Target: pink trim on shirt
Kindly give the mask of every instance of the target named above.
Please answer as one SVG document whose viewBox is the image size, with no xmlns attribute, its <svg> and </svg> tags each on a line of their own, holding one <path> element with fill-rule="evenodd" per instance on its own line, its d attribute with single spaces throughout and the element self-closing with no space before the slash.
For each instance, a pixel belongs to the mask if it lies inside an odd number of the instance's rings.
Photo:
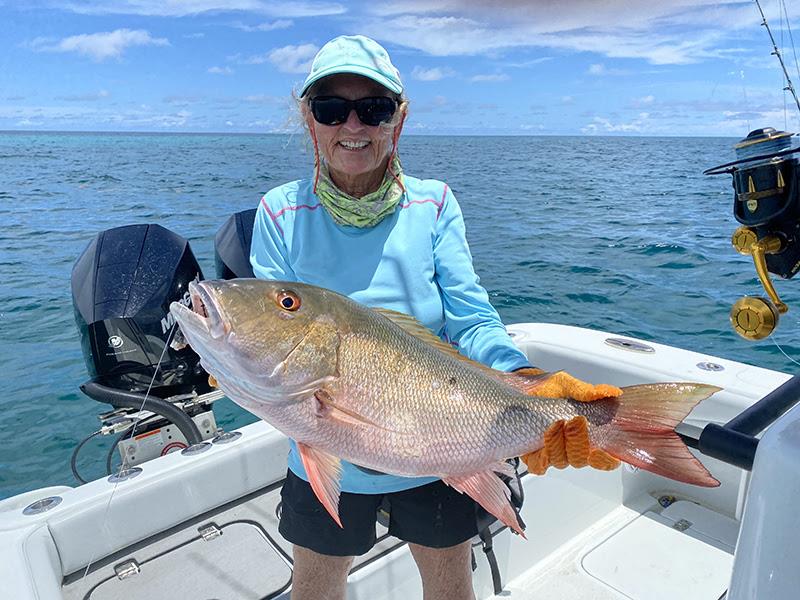
<svg viewBox="0 0 800 600">
<path fill-rule="evenodd" d="M 282 236 L 284 235 L 283 229 L 278 222 L 277 218 L 283 215 L 287 211 L 294 211 L 305 208 L 313 211 L 320 207 L 322 204 L 313 205 L 301 204 L 303 205 L 289 206 L 285 207 L 274 213 L 271 211 L 264 198 L 262 196 L 261 202 L 265 209 Z"/>
<path fill-rule="evenodd" d="M 432 198 L 417 200 L 413 200 L 406 203 L 400 204 L 401 209 L 407 208 L 414 204 L 419 204 L 430 203 L 434 204 L 437 208 L 436 218 L 438 219 L 442 210 L 448 188 L 447 184 L 445 184 L 444 189 L 441 200 L 438 201 Z"/>
</svg>

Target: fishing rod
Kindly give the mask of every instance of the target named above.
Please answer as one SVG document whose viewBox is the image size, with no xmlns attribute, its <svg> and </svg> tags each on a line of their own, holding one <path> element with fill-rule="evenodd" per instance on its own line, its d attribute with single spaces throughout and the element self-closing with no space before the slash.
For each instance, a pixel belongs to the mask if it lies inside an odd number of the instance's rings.
<svg viewBox="0 0 800 600">
<path fill-rule="evenodd" d="M 772 54 L 776 56 L 782 68 L 786 82 L 786 86 L 783 89 L 790 92 L 799 111 L 800 111 L 800 102 L 797 95 L 780 51 L 777 45 L 762 8 L 759 0 L 754 0 L 762 17 L 762 21 L 761 25 L 765 27 L 771 41 L 773 48 Z"/>
<path fill-rule="evenodd" d="M 732 244 L 740 254 L 751 256 L 759 279 L 767 297 L 743 296 L 733 306 L 730 313 L 731 325 L 738 334 L 749 340 L 759 340 L 768 337 L 778 325 L 779 317 L 790 309 L 788 305 L 781 300 L 770 279 L 770 272 L 784 279 L 791 278 L 800 271 L 800 149 L 793 133 L 777 130 L 771 127 L 764 127 L 752 131 L 735 145 L 736 160 L 706 170 L 703 174 L 710 175 L 725 173 L 732 175 L 734 192 L 733 213 L 740 225 L 733 234 Z M 772 44 L 772 54 L 778 58 L 786 83 L 784 90 L 790 92 L 800 113 L 800 104 L 787 68 L 764 13 L 759 0 L 754 0 Z"/>
</svg>

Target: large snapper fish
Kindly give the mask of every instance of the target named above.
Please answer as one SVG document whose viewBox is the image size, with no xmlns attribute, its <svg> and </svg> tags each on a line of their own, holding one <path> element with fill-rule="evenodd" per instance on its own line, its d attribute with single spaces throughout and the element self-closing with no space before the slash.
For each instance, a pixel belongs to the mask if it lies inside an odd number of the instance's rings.
<svg viewBox="0 0 800 600">
<path fill-rule="evenodd" d="M 625 387 L 621 396 L 584 403 L 565 398 L 546 398 L 534 396 L 540 378 L 498 372 L 464 357 L 410 316 L 386 310 L 369 308 L 335 292 L 302 283 L 247 279 L 190 283 L 191 308 L 175 302 L 170 308 L 186 340 L 201 357 L 202 363 L 228 397 L 295 440 L 315 495 L 341 527 L 338 513 L 340 458 L 362 467 L 402 476 L 434 476 L 470 496 L 514 531 L 522 533 L 508 498 L 508 488 L 497 474 L 508 474 L 507 459 L 541 450 L 550 425 L 581 415 L 587 419 L 590 446 L 638 467 L 682 481 L 705 486 L 719 485 L 674 432 L 674 428 L 698 402 L 720 389 L 704 384 L 666 383 Z"/>
</svg>

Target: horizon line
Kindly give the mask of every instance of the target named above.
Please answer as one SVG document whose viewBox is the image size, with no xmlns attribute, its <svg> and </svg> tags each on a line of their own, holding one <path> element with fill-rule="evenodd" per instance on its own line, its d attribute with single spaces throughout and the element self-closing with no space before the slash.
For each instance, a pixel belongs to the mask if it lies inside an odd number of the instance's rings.
<svg viewBox="0 0 800 600">
<path fill-rule="evenodd" d="M 403 137 L 567 137 L 600 138 L 608 137 L 615 138 L 715 138 L 736 139 L 747 136 L 722 135 L 684 134 L 678 135 L 658 134 L 614 133 L 608 132 L 600 134 L 566 133 L 429 133 L 406 131 Z M 0 129 L 0 135 L 5 134 L 97 134 L 120 135 L 199 135 L 246 136 L 289 136 L 302 134 L 298 132 L 210 131 L 130 130 L 69 130 L 47 129 Z"/>
</svg>

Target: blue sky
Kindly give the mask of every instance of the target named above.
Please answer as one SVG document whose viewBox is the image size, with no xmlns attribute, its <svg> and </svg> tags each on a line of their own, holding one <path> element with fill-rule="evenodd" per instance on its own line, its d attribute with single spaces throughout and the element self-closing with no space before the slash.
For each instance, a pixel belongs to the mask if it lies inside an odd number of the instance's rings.
<svg viewBox="0 0 800 600">
<path fill-rule="evenodd" d="M 411 104 L 406 133 L 449 134 L 745 135 L 749 129 L 766 125 L 799 130 L 798 111 L 782 90 L 784 81 L 754 2 L 697 0 L 503 0 L 479 2 L 460 0 L 401 0 L 381 2 L 230 0 L 0 0 L 0 130 L 184 131 L 189 132 L 282 132 L 296 127 L 290 92 L 302 81 L 316 50 L 336 34 L 368 34 L 386 46 L 404 79 Z M 797 87 L 800 80 L 789 35 L 800 45 L 800 1 L 765 0 L 763 7 Z"/>
</svg>

